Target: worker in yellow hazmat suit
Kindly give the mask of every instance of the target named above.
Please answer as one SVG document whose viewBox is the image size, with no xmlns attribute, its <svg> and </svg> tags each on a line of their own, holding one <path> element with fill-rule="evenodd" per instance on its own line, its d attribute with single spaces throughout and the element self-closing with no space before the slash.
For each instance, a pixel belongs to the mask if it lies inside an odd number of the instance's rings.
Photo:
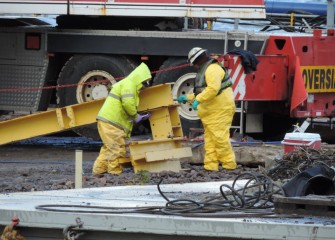
<svg viewBox="0 0 335 240">
<path fill-rule="evenodd" d="M 188 61 L 199 70 L 195 79 L 195 84 L 194 93 L 179 96 L 177 100 L 181 103 L 192 102 L 192 108 L 197 111 L 199 117 L 202 122 L 204 129 L 205 152 L 204 163 L 204 169 L 212 171 L 218 171 L 220 162 L 222 163 L 222 167 L 226 169 L 234 169 L 237 167 L 234 153 L 230 141 L 230 129 L 234 113 L 236 108 L 232 88 L 231 89 L 232 83 L 227 72 L 221 64 L 217 60 L 209 58 L 206 50 L 198 47 L 196 47 L 191 49 L 188 55 Z"/>
<path fill-rule="evenodd" d="M 131 72 L 127 77 L 113 85 L 111 90 L 97 116 L 97 121 L 99 134 L 103 143 L 99 155 L 95 161 L 93 167 L 93 174 L 102 174 L 106 172 L 113 174 L 121 174 L 123 169 L 120 163 L 121 160 L 126 157 L 125 139 L 130 136 L 134 122 L 137 123 L 148 118 L 148 115 L 138 115 L 137 108 L 139 104 L 139 92 L 145 82 L 151 80 L 151 74 L 149 69 L 145 63 L 141 63 L 138 67 Z"/>
</svg>

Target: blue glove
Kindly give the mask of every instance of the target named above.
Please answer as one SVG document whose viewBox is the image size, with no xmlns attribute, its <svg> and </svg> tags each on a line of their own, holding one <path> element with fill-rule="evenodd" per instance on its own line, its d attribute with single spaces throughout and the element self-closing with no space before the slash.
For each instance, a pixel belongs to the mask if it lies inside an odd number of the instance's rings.
<svg viewBox="0 0 335 240">
<path fill-rule="evenodd" d="M 187 101 L 187 96 L 186 95 L 182 95 L 177 98 L 178 103 L 184 103 L 184 105 Z"/>
<path fill-rule="evenodd" d="M 200 102 L 196 100 L 195 99 L 192 105 L 193 110 L 198 110 L 198 106 Z"/>
<path fill-rule="evenodd" d="M 135 120 L 135 124 L 136 124 L 142 121 L 147 120 L 150 116 L 150 115 L 148 112 L 147 114 L 139 115 Z"/>
</svg>

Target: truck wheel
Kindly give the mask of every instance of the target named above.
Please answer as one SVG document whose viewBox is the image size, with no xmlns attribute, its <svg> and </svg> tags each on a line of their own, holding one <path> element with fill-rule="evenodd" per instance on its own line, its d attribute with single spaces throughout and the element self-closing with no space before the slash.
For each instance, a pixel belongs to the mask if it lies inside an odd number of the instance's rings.
<svg viewBox="0 0 335 240">
<path fill-rule="evenodd" d="M 172 82 L 175 82 L 172 89 L 172 94 L 174 99 L 181 95 L 191 93 L 193 92 L 194 83 L 194 79 L 196 75 L 196 71 L 193 67 L 189 66 L 184 68 L 179 68 L 160 72 L 155 76 L 153 85 L 155 85 Z M 189 103 L 182 104 L 178 109 L 183 130 L 183 135 L 188 136 L 191 128 L 198 128 L 202 127 L 201 122 L 198 117 L 196 111 L 194 111 Z M 186 63 L 186 59 L 180 58 L 168 58 L 159 69 L 162 70 L 176 66 L 178 66 Z"/>
<path fill-rule="evenodd" d="M 59 106 L 62 107 L 69 105 L 85 102 L 107 97 L 111 87 L 119 79 L 126 76 L 134 69 L 134 65 L 125 57 L 102 56 L 98 55 L 76 55 L 71 58 L 68 61 L 63 67 L 58 79 L 58 85 L 73 84 L 79 84 L 75 87 L 69 87 L 59 88 L 57 92 L 57 97 Z M 78 128 L 74 130 L 79 135 L 94 139 L 99 139 L 99 135 L 95 123 L 86 127 Z M 96 84 L 88 84 L 99 81 L 103 81 L 102 83 Z"/>
</svg>

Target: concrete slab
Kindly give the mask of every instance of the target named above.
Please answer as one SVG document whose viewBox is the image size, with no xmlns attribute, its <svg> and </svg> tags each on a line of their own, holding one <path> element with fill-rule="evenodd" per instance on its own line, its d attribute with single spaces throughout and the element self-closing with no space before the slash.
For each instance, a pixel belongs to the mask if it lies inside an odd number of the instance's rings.
<svg viewBox="0 0 335 240">
<path fill-rule="evenodd" d="M 335 219 L 319 217 L 264 217 L 239 216 L 221 217 L 213 215 L 202 217 L 198 216 L 194 217 L 190 216 L 166 215 L 162 213 L 141 213 L 127 212 L 125 208 L 146 207 L 152 206 L 161 207 L 165 206 L 166 201 L 159 193 L 156 185 L 147 185 L 143 186 L 125 186 L 85 189 L 65 190 L 3 194 L 0 195 L 0 225 L 7 225 L 13 216 L 18 216 L 20 220 L 19 226 L 27 239 L 62 239 L 62 232 L 65 227 L 74 225 L 79 218 L 83 223 L 82 228 L 76 230 L 86 232 L 80 239 L 164 239 L 187 239 L 206 240 L 214 238 L 228 239 L 284 239 L 288 240 L 323 239 L 328 240 L 333 239 L 335 231 Z M 187 194 L 191 197 L 219 193 L 219 187 L 223 184 L 231 184 L 231 181 L 221 182 L 193 183 L 183 184 L 162 184 L 160 189 L 172 199 L 176 199 Z M 50 210 L 35 208 L 42 205 L 51 205 L 55 207 Z M 124 207 L 125 211 L 116 212 L 111 209 L 118 207 Z M 100 212 L 94 212 L 98 209 L 91 207 L 100 207 Z M 237 184 L 244 185 L 246 181 L 241 181 Z M 228 211 L 229 215 L 235 214 Z"/>
<path fill-rule="evenodd" d="M 66 190 L 31 192 L 22 192 L 7 194 L 0 194 L 0 209 L 5 209 L 26 210 L 36 211 L 35 206 L 43 204 L 68 204 L 91 205 L 114 207 L 131 207 L 154 206 L 165 206 L 166 201 L 159 193 L 156 185 L 145 185 L 141 186 L 123 186 L 96 188 L 74 189 Z M 219 193 L 219 189 L 222 184 L 226 184 L 231 185 L 233 181 L 225 181 L 221 182 L 206 182 L 198 183 L 176 184 L 161 184 L 160 186 L 162 191 L 174 200 L 186 195 L 191 196 L 197 196 L 212 193 Z M 246 182 L 246 180 L 242 180 L 236 185 L 242 187 Z"/>
</svg>

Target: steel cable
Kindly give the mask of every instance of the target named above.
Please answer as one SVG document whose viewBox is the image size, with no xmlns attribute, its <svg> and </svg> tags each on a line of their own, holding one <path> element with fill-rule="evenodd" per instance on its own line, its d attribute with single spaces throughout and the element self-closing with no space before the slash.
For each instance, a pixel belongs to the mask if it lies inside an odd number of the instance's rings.
<svg viewBox="0 0 335 240">
<path fill-rule="evenodd" d="M 41 87 L 20 88 L 14 88 L 0 89 L 0 92 L 9 92 L 28 91 L 34 91 L 52 89 L 57 89 L 70 87 L 74 87 L 82 85 L 92 85 L 96 84 L 107 83 L 111 81 L 108 78 L 107 80 L 103 80 L 91 82 L 78 83 L 72 84 L 57 85 Z M 174 66 L 167 68 L 154 71 L 151 72 L 151 74 L 156 74 L 156 73 L 168 71 L 186 67 L 191 65 L 187 64 L 181 64 L 183 65 Z M 123 76 L 125 77 L 119 77 L 112 80 L 114 80 L 118 81 L 121 80 L 127 76 Z"/>
</svg>

